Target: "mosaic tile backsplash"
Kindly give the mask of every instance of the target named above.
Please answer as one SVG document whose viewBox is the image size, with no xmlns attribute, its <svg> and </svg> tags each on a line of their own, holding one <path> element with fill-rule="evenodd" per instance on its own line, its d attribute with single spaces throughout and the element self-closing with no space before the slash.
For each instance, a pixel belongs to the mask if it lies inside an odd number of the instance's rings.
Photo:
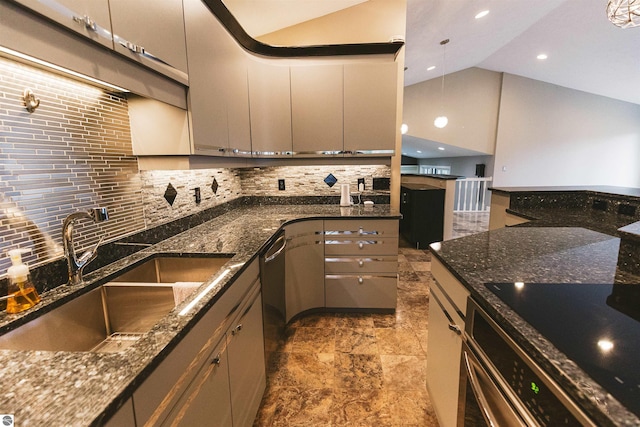
<svg viewBox="0 0 640 427">
<path fill-rule="evenodd" d="M 121 235 L 144 228 L 143 201 L 137 161 L 132 152 L 127 102 L 124 97 L 18 63 L 0 57 L 0 222 L 0 274 L 4 274 L 10 262 L 5 253 L 8 249 L 19 247 L 32 249 L 23 259 L 30 264 L 36 264 L 62 255 L 61 229 L 64 218 L 73 212 L 99 206 L 109 208 L 110 220 L 98 225 L 85 220 L 77 223 L 75 234 L 79 248 L 95 244 L 103 234 L 107 241 Z M 29 87 L 40 100 L 38 108 L 32 114 L 26 110 L 22 97 L 24 89 Z"/>
<path fill-rule="evenodd" d="M 32 268 L 62 257 L 62 221 L 72 212 L 102 206 L 109 208 L 110 220 L 99 224 L 81 220 L 75 227 L 76 248 L 78 252 L 92 246 L 104 235 L 107 242 L 248 196 L 292 197 L 297 196 L 339 196 L 339 184 L 331 188 L 323 180 L 330 172 L 338 179 L 337 184 L 349 183 L 356 192 L 358 178 L 365 178 L 366 192 L 372 189 L 374 177 L 390 177 L 390 167 L 386 165 L 304 166 L 205 169 L 185 171 L 138 171 L 137 161 L 132 152 L 127 102 L 126 97 L 0 57 L 0 280 L 10 265 L 6 250 L 17 247 L 33 250 L 23 258 Z M 40 105 L 32 114 L 26 110 L 22 97 L 25 88 L 30 88 L 40 100 Z M 163 196 L 170 183 L 177 193 L 171 206 Z M 195 203 L 195 187 L 200 187 L 201 203 Z M 278 190 L 278 179 L 285 179 L 285 191 Z"/>
</svg>

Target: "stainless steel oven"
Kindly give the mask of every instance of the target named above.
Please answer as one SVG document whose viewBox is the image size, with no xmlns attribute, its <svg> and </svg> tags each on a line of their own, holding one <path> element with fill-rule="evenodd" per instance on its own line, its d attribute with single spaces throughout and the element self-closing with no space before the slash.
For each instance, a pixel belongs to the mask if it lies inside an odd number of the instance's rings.
<svg viewBox="0 0 640 427">
<path fill-rule="evenodd" d="M 469 298 L 462 353 L 458 426 L 557 426 L 596 426 L 562 390 L 473 300 Z"/>
</svg>

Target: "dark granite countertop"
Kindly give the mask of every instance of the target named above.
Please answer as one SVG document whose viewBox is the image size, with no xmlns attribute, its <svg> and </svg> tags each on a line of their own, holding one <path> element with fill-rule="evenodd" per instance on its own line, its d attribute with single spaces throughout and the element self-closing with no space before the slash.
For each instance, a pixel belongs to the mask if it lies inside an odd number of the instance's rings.
<svg viewBox="0 0 640 427">
<path fill-rule="evenodd" d="M 16 425 L 45 426 L 57 425 L 72 426 L 100 425 L 114 413 L 229 286 L 249 262 L 253 260 L 284 223 L 306 218 L 330 219 L 341 218 L 400 218 L 399 213 L 386 205 L 376 205 L 370 208 L 361 206 L 346 208 L 333 205 L 288 205 L 240 207 L 97 270 L 85 275 L 86 285 L 73 287 L 62 286 L 42 294 L 42 302 L 33 309 L 16 315 L 0 314 L 0 329 L 9 330 L 109 280 L 121 270 L 134 263 L 160 253 L 229 254 L 234 256 L 224 265 L 231 271 L 186 315 L 177 315 L 198 293 L 214 281 L 218 274 L 202 284 L 200 288 L 165 317 L 151 330 L 130 347 L 118 353 L 62 352 L 0 350 L 0 375 L 3 380 L 0 389 L 0 413 L 15 415 Z"/>
<path fill-rule="evenodd" d="M 506 212 L 530 220 L 531 222 L 518 225 L 524 227 L 581 227 L 613 236 L 620 236 L 619 229 L 626 226 L 636 221 L 634 218 L 626 216 L 614 216 L 606 212 L 594 210 L 587 210 L 579 208 L 548 208 L 546 209 L 517 207 L 513 209 L 507 209 Z"/>
<path fill-rule="evenodd" d="M 421 177 L 433 178 L 441 180 L 456 180 L 460 178 L 464 178 L 464 176 L 455 175 L 437 174 L 402 174 L 402 176 Z"/>
<path fill-rule="evenodd" d="M 635 197 L 640 198 L 640 188 L 609 186 L 599 186 L 595 185 L 593 186 L 542 186 L 520 187 L 489 187 L 490 191 L 510 194 L 519 193 L 557 192 L 588 192 L 596 194 L 601 194 L 611 196 Z"/>
<path fill-rule="evenodd" d="M 618 270 L 619 238 L 582 228 L 509 227 L 431 245 L 431 251 L 470 291 L 472 296 L 538 364 L 546 370 L 550 375 L 599 425 L 640 426 L 640 419 L 626 409 L 580 369 L 574 362 L 570 360 L 483 285 L 490 282 L 565 283 L 640 284 L 640 276 Z"/>
</svg>

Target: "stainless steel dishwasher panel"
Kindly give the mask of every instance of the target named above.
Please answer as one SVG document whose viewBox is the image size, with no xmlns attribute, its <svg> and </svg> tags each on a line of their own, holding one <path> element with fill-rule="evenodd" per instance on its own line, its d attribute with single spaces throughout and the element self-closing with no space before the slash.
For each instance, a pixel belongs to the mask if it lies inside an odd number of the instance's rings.
<svg viewBox="0 0 640 427">
<path fill-rule="evenodd" d="M 260 259 L 260 272 L 262 288 L 263 316 L 265 359 L 267 367 L 268 367 L 273 355 L 284 342 L 285 336 L 285 311 L 286 307 L 285 294 L 285 251 L 286 241 L 283 229 L 275 237 L 273 243 L 266 248 L 261 254 Z"/>
</svg>

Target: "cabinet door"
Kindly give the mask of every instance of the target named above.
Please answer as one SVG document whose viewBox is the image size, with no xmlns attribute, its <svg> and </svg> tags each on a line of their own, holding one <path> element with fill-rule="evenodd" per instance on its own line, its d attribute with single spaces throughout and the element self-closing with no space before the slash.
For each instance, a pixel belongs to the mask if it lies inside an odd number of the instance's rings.
<svg viewBox="0 0 640 427">
<path fill-rule="evenodd" d="M 458 393 L 462 342 L 461 337 L 449 328 L 449 325 L 454 323 L 449 319 L 452 317 L 449 311 L 444 309 L 442 295 L 437 294 L 432 288 L 429 303 L 428 363 L 427 368 L 427 385 L 440 425 L 444 427 L 455 427 L 457 420 Z M 465 325 L 456 325 L 463 330 Z"/>
<path fill-rule="evenodd" d="M 325 306 L 324 275 L 323 220 L 297 222 L 286 226 L 285 233 L 287 244 L 285 251 L 285 280 L 286 318 L 287 322 L 297 314 L 306 310 Z"/>
<path fill-rule="evenodd" d="M 168 76 L 184 84 L 188 84 L 187 65 L 182 0 L 165 0 L 161 1 L 153 0 L 109 0 L 115 50 L 144 65 Z"/>
<path fill-rule="evenodd" d="M 290 80 L 289 67 L 265 62 L 254 61 L 249 62 L 248 72 L 252 149 L 254 156 L 263 157 L 286 157 L 291 155 L 292 149 L 291 112 Z"/>
<path fill-rule="evenodd" d="M 253 425 L 266 385 L 266 378 L 264 354 L 264 345 L 262 317 L 262 306 L 259 282 L 256 291 L 249 299 L 250 303 L 243 308 L 240 316 L 228 334 L 227 347 L 229 358 L 229 370 L 231 401 L 234 427 L 249 427 Z M 194 425 L 205 425 L 203 424 L 190 424 Z"/>
<path fill-rule="evenodd" d="M 343 65 L 312 65 L 308 66 L 291 66 L 291 98 L 293 149 L 295 156 L 342 156 L 343 146 Z"/>
<path fill-rule="evenodd" d="M 111 34 L 111 26 L 108 0 L 58 0 L 46 2 L 39 0 L 17 0 L 17 2 L 42 15 L 66 27 L 113 50 L 113 40 Z"/>
<path fill-rule="evenodd" d="M 230 46 L 231 51 L 229 57 L 226 62 L 226 68 L 228 71 L 225 81 L 225 85 L 226 91 L 225 96 L 227 108 L 228 142 L 228 150 L 227 154 L 233 156 L 250 157 L 252 149 L 248 83 L 247 58 L 243 52 L 238 52 L 239 46 Z"/>
<path fill-rule="evenodd" d="M 402 219 L 400 221 L 400 233 L 404 236 L 408 238 L 411 234 L 411 223 L 412 219 L 411 210 L 411 191 L 405 187 L 401 187 L 401 192 L 400 211 L 402 215 Z"/>
<path fill-rule="evenodd" d="M 220 427 L 232 427 L 232 415 L 230 395 L 230 387 L 228 371 L 228 360 L 224 335 L 222 340 L 213 351 L 190 385 L 162 424 L 164 426 L 182 426 L 186 427 L 212 425 Z"/>
<path fill-rule="evenodd" d="M 442 427 L 455 427 L 457 422 L 457 412 L 459 389 L 459 381 L 462 344 L 462 339 L 461 335 L 465 328 L 466 303 L 470 293 L 444 266 L 440 261 L 434 258 L 432 262 L 432 273 L 436 282 L 431 286 L 429 301 L 429 321 L 427 379 L 427 385 L 438 420 Z"/>
<path fill-rule="evenodd" d="M 397 115 L 397 63 L 375 63 L 348 64 L 344 65 L 344 150 L 353 154 L 368 155 L 393 155 L 395 147 Z"/>
<path fill-rule="evenodd" d="M 104 425 L 106 427 L 135 427 L 135 421 L 133 407 L 133 402 L 131 397 Z"/>
<path fill-rule="evenodd" d="M 188 102 L 192 125 L 192 141 L 194 154 L 218 155 L 223 156 L 229 145 L 226 102 L 220 101 L 225 99 L 224 83 L 227 73 L 224 66 L 225 52 L 224 46 L 230 43 L 229 36 L 222 28 L 216 18 L 200 0 L 184 0 L 185 27 L 188 63 L 190 69 Z"/>
</svg>

